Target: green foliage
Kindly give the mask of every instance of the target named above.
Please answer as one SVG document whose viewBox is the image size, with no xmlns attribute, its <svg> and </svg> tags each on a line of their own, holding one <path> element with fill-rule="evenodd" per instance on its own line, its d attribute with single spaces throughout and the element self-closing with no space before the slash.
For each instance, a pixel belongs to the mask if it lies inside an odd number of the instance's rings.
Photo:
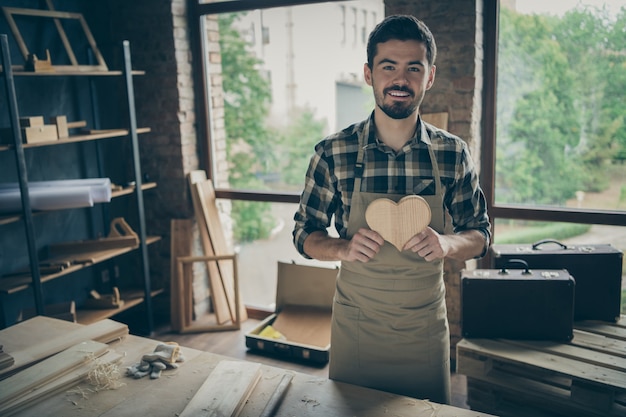
<svg viewBox="0 0 626 417">
<path fill-rule="evenodd" d="M 609 185 L 609 167 L 626 154 L 626 127 L 624 121 L 626 109 L 623 93 L 626 89 L 626 10 L 622 10 L 615 19 L 610 18 L 606 10 L 578 8 L 565 14 L 562 18 L 537 15 L 522 15 L 502 7 L 500 25 L 497 123 L 498 127 L 496 176 L 497 202 L 502 203 L 551 204 L 560 205 L 574 196 L 576 191 L 601 191 Z"/>
<path fill-rule="evenodd" d="M 221 14 L 218 19 L 220 34 L 220 43 L 224 96 L 224 115 L 229 166 L 229 180 L 232 187 L 241 189 L 264 188 L 263 182 L 256 180 L 256 171 L 273 163 L 273 146 L 270 132 L 265 125 L 271 98 L 271 92 L 269 83 L 258 70 L 258 66 L 262 63 L 247 50 L 247 43 L 233 26 L 238 14 Z M 269 203 L 255 203 L 239 201 L 233 201 L 231 215 L 233 219 L 233 233 L 238 243 L 267 237 L 275 222 L 270 211 Z"/>
<path fill-rule="evenodd" d="M 284 160 L 284 164 L 281 169 L 282 179 L 286 184 L 301 186 L 307 169 L 309 160 L 313 152 L 315 144 L 321 140 L 324 136 L 325 124 L 323 121 L 315 119 L 315 115 L 310 110 L 304 110 L 299 115 L 287 128 L 281 135 L 280 142 L 286 154 Z"/>
<path fill-rule="evenodd" d="M 562 240 L 580 235 L 588 232 L 591 227 L 590 225 L 582 224 L 556 223 L 546 223 L 536 226 L 530 226 L 517 228 L 507 232 L 495 234 L 494 243 L 501 244 L 511 244 L 515 243 L 526 244 L 531 244 L 546 239 Z"/>
</svg>

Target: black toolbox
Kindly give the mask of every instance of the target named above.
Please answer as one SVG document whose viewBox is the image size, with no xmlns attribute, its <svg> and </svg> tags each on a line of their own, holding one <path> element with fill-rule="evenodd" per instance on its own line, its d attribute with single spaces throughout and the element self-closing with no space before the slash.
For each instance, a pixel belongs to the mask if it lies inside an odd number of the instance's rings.
<svg viewBox="0 0 626 417">
<path fill-rule="evenodd" d="M 468 338 L 498 338 L 532 340 L 570 341 L 573 337 L 573 320 L 575 281 L 566 270 L 527 269 L 523 261 L 513 261 L 507 268 L 466 270 L 461 271 L 461 322 L 462 336 Z"/>
<path fill-rule="evenodd" d="M 326 364 L 329 360 L 332 307 L 338 270 L 336 267 L 326 267 L 282 262 L 278 261 L 277 270 L 276 312 L 267 317 L 257 326 L 245 334 L 245 344 L 250 350 L 272 355 L 284 359 L 315 363 L 320 365 Z"/>
<path fill-rule="evenodd" d="M 623 253 L 609 244 L 579 245 L 566 245 L 554 240 L 544 240 L 531 244 L 495 244 L 491 247 L 493 268 L 503 268 L 511 259 L 520 259 L 526 261 L 531 269 L 567 269 L 576 281 L 576 291 L 574 307 L 574 320 L 596 320 L 616 322 L 620 316 L 621 302 L 622 271 Z"/>
</svg>

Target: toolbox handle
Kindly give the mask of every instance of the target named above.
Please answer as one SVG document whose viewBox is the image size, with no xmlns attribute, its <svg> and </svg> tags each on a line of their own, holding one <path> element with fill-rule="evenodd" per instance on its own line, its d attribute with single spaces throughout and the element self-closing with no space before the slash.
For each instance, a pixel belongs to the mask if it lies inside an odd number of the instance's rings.
<svg viewBox="0 0 626 417">
<path fill-rule="evenodd" d="M 563 249 L 568 249 L 567 245 L 564 244 L 556 240 L 552 239 L 544 239 L 533 244 L 532 247 L 533 250 L 537 250 L 541 245 L 549 243 L 553 243 L 559 245 Z"/>
<path fill-rule="evenodd" d="M 507 274 L 510 272 L 506 269 L 507 265 L 509 267 L 519 265 L 525 270 L 521 273 L 524 275 L 528 275 L 533 273 L 530 271 L 528 263 L 525 260 L 521 259 L 511 259 L 509 260 L 508 260 L 504 267 L 498 272 L 501 274 Z M 520 268 L 516 268 L 514 269 L 518 269 Z"/>
</svg>

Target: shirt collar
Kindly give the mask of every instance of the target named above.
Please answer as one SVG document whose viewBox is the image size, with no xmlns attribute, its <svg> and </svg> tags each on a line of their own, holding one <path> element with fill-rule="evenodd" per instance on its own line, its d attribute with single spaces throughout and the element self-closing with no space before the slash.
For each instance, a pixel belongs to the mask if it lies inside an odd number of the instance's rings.
<svg viewBox="0 0 626 417">
<path fill-rule="evenodd" d="M 364 149 L 371 149 L 379 147 L 385 147 L 386 145 L 379 140 L 376 135 L 374 116 L 374 112 L 372 112 L 369 118 L 365 122 L 363 129 L 361 132 L 361 143 L 365 143 Z M 413 138 L 406 144 L 415 149 L 421 141 L 427 145 L 431 145 L 432 144 L 425 125 L 420 116 L 418 116 L 418 128 Z M 367 135 L 367 137 L 363 136 Z"/>
</svg>

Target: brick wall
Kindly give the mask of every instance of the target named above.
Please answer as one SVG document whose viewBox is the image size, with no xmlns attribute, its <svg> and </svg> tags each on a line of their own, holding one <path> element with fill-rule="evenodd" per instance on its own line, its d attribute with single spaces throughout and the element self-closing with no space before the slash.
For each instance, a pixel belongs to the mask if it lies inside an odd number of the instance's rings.
<svg viewBox="0 0 626 417">
<path fill-rule="evenodd" d="M 133 69 L 145 70 L 145 75 L 134 78 L 138 125 L 151 127 L 151 133 L 140 136 L 142 171 L 158 184 L 158 188 L 144 192 L 147 227 L 149 234 L 161 235 L 163 239 L 158 245 L 158 254 L 151 248 L 150 268 L 153 279 L 153 288 L 169 287 L 170 218 L 192 218 L 193 212 L 185 175 L 199 166 L 197 138 L 196 134 L 195 95 L 191 64 L 191 57 L 186 4 L 186 0 L 110 0 L 112 14 L 111 35 L 114 41 L 120 43 L 123 38 L 130 41 Z"/>
</svg>

